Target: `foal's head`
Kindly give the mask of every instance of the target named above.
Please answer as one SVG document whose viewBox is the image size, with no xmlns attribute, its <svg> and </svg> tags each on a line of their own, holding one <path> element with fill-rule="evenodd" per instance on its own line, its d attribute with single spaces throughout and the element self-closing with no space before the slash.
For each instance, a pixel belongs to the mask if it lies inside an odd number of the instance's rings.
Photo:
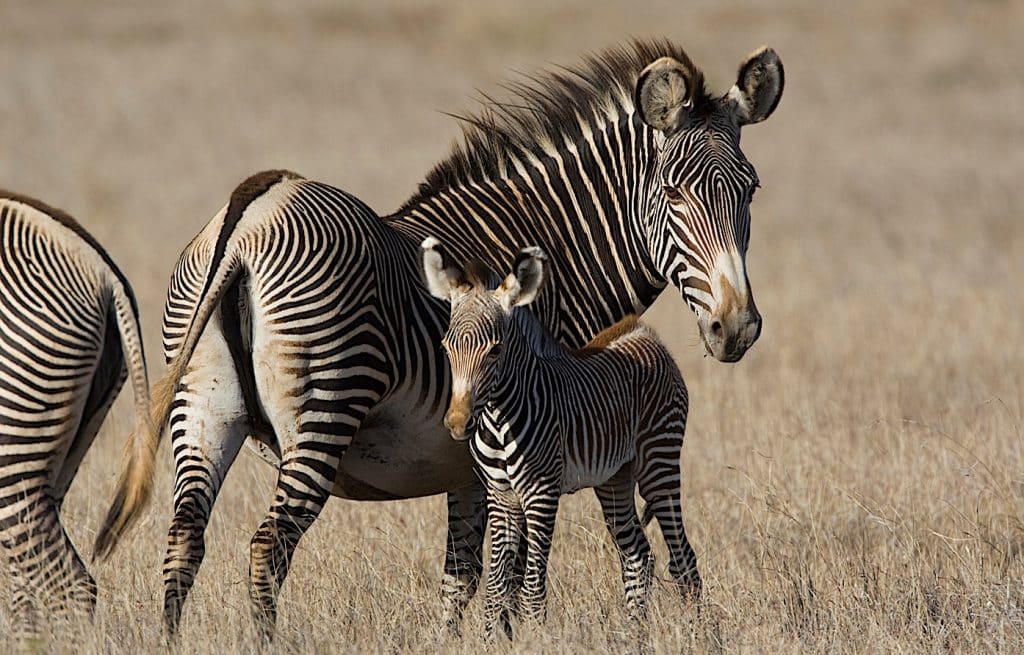
<svg viewBox="0 0 1024 655">
<path fill-rule="evenodd" d="M 545 278 L 546 254 L 538 247 L 523 248 L 517 256 L 510 273 L 496 287 L 490 283 L 489 274 L 455 264 L 437 238 L 429 237 L 422 243 L 425 278 L 429 290 L 436 297 L 451 302 L 450 324 L 442 343 L 450 362 L 452 374 L 452 396 L 444 422 L 455 440 L 465 440 L 469 435 L 468 427 L 479 393 L 488 387 L 493 375 L 503 365 L 504 345 L 510 327 L 512 312 L 515 307 L 526 305 L 535 299 Z"/>
</svg>

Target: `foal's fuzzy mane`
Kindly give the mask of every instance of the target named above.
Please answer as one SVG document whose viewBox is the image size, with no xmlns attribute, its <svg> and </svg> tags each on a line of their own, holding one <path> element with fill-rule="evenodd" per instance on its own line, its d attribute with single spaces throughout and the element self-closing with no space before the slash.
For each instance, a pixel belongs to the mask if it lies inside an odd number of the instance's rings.
<svg viewBox="0 0 1024 655">
<path fill-rule="evenodd" d="M 642 325 L 639 320 L 638 316 L 634 314 L 629 314 L 616 323 L 600 332 L 583 347 L 574 351 L 574 355 L 578 357 L 586 357 L 598 353 L 607 348 L 618 339 L 632 332 Z"/>
<path fill-rule="evenodd" d="M 694 83 L 693 110 L 699 113 L 710 109 L 712 101 L 705 88 L 703 75 L 681 47 L 665 39 L 635 40 L 625 46 L 615 47 L 586 57 L 573 67 L 557 67 L 503 85 L 510 97 L 500 101 L 485 93 L 481 94 L 482 108 L 475 114 L 455 115 L 462 123 L 462 140 L 454 145 L 449 156 L 431 170 L 416 192 L 401 208 L 401 212 L 449 189 L 502 176 L 518 160 L 545 156 L 554 146 L 579 140 L 589 126 L 614 116 L 630 115 L 634 112 L 634 92 L 637 79 L 644 68 L 659 58 L 667 56 L 674 58 L 687 68 Z"/>
</svg>

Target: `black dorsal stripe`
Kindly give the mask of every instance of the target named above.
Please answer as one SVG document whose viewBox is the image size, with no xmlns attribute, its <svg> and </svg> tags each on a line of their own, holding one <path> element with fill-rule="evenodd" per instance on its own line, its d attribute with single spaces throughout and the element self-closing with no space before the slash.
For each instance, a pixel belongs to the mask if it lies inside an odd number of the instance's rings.
<svg viewBox="0 0 1024 655">
<path fill-rule="evenodd" d="M 238 185 L 231 195 L 220 232 L 211 257 L 208 274 L 199 298 L 205 297 L 213 280 L 214 275 L 226 251 L 227 243 L 248 206 L 277 183 L 287 179 L 305 179 L 301 176 L 286 169 L 262 171 L 251 176 Z"/>
</svg>

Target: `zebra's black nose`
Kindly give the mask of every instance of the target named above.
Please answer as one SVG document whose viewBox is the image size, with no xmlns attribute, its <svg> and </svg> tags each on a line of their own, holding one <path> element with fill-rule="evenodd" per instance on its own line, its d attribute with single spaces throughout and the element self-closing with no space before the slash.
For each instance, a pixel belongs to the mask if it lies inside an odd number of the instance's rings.
<svg viewBox="0 0 1024 655">
<path fill-rule="evenodd" d="M 723 362 L 738 362 L 761 334 L 762 326 L 762 318 L 755 307 L 751 306 L 740 310 L 734 310 L 711 316 L 705 321 L 700 321 L 703 339 L 706 345 L 708 353 Z"/>
</svg>

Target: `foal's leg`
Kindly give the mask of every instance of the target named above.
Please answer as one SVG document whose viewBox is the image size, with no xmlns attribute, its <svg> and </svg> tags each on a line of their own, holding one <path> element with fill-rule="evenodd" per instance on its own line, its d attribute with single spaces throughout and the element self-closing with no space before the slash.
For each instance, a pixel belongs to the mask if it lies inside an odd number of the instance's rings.
<svg viewBox="0 0 1024 655">
<path fill-rule="evenodd" d="M 526 620 L 537 623 L 543 622 L 545 617 L 548 560 L 555 527 L 560 494 L 558 488 L 552 485 L 539 490 L 524 503 L 524 510 L 526 526 L 526 537 L 528 541 L 526 564 L 521 595 L 521 610 Z"/>
<path fill-rule="evenodd" d="M 628 464 L 606 483 L 595 488 L 595 493 L 601 504 L 606 524 L 618 551 L 624 588 L 625 604 L 631 617 L 637 619 L 644 618 L 650 589 L 653 565 L 653 558 L 649 543 L 637 519 L 634 497 L 634 483 Z"/>
<path fill-rule="evenodd" d="M 486 585 L 485 614 L 485 630 L 488 639 L 492 639 L 498 622 L 508 637 L 512 638 L 512 628 L 510 618 L 515 595 L 514 569 L 517 549 L 521 536 L 518 528 L 522 511 L 518 501 L 512 493 L 488 493 L 488 505 L 487 516 L 491 537 L 490 563 Z"/>
<path fill-rule="evenodd" d="M 645 522 L 652 516 L 657 519 L 670 554 L 669 571 L 681 595 L 687 600 L 699 598 L 701 592 L 702 582 L 698 572 L 696 555 L 688 540 L 683 523 L 680 495 L 680 476 L 678 456 L 649 462 L 641 474 L 639 485 L 640 494 L 647 503 L 644 513 Z"/>
</svg>

